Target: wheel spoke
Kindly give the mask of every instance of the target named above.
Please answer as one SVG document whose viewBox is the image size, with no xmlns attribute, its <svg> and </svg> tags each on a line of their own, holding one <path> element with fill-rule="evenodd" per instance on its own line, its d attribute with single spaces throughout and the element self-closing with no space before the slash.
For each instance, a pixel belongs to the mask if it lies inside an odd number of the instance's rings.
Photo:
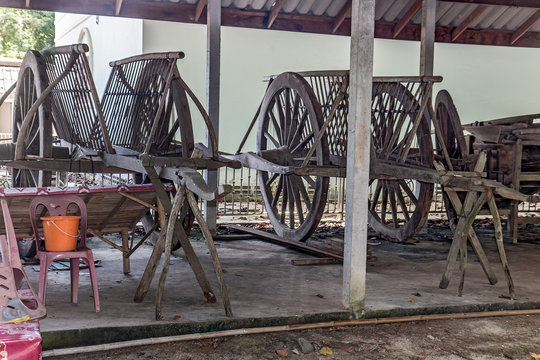
<svg viewBox="0 0 540 360">
<path fill-rule="evenodd" d="M 268 131 L 265 131 L 264 134 L 265 137 L 272 142 L 272 144 L 276 147 L 274 148 L 279 148 L 280 146 L 278 142 L 273 136 L 268 133 Z"/>
<path fill-rule="evenodd" d="M 410 221 L 410 217 L 407 205 L 404 198 L 400 188 L 399 183 L 395 182 L 393 182 L 393 189 L 398 201 L 401 208 L 406 221 Z"/>
<path fill-rule="evenodd" d="M 282 100 L 282 96 L 283 92 L 276 97 L 276 102 L 279 120 L 280 127 L 281 131 L 280 134 L 280 138 L 281 144 L 284 144 L 284 136 L 283 132 L 285 128 L 285 120 L 286 122 L 284 111 L 284 106 Z"/>
<path fill-rule="evenodd" d="M 316 187 L 316 182 L 309 176 L 306 175 L 301 177 L 309 184 L 312 189 L 315 189 Z"/>
<path fill-rule="evenodd" d="M 301 136 L 302 132 L 303 132 L 304 126 L 308 117 L 309 113 L 307 111 L 303 111 L 305 112 L 303 113 L 299 123 L 291 139 L 288 143 L 289 147 L 293 146 L 295 143 L 298 136 Z"/>
<path fill-rule="evenodd" d="M 281 175 L 279 179 L 277 187 L 274 195 L 272 201 L 272 208 L 275 208 L 278 202 L 279 198 L 280 195 L 283 188 L 283 179 L 284 175 Z"/>
<path fill-rule="evenodd" d="M 282 130 L 277 121 L 273 112 L 272 110 L 270 113 L 270 115 L 274 129 L 278 138 L 281 140 L 282 138 Z M 278 145 L 276 145 L 276 148 L 280 146 Z"/>
<path fill-rule="evenodd" d="M 275 173 L 265 182 L 266 186 L 271 186 L 271 185 L 277 178 L 280 174 L 279 173 Z"/>
<path fill-rule="evenodd" d="M 371 211 L 374 212 L 376 211 L 377 204 L 381 193 L 382 187 L 382 180 L 378 180 L 376 186 L 372 200 L 371 207 Z"/>
<path fill-rule="evenodd" d="M 294 209 L 295 205 L 293 190 L 293 187 L 291 181 L 290 176 L 287 176 L 288 195 L 289 199 L 288 201 L 289 205 L 289 225 L 290 229 L 294 229 L 295 227 L 295 213 Z"/>
<path fill-rule="evenodd" d="M 397 214 L 397 207 L 395 193 L 393 187 L 389 181 L 387 184 L 389 188 L 388 190 L 390 202 L 391 210 L 392 217 L 394 226 L 396 228 L 399 226 Z"/>
<path fill-rule="evenodd" d="M 300 100 L 301 100 L 299 95 L 295 92 L 294 95 L 294 103 L 292 111 L 291 122 L 290 124 L 288 136 L 286 140 L 286 144 L 290 146 L 293 136 L 295 135 L 299 125 L 297 120 L 299 113 Z"/>
<path fill-rule="evenodd" d="M 291 184 L 291 189 L 293 194 L 296 207 L 296 211 L 298 215 L 298 218 L 300 225 L 303 224 L 304 220 L 303 212 L 301 195 L 300 194 L 301 192 L 299 184 L 298 178 L 295 174 L 290 176 Z"/>
<path fill-rule="evenodd" d="M 282 144 L 286 144 L 289 136 L 291 123 L 292 123 L 291 118 L 292 114 L 291 113 L 291 103 L 290 101 L 291 91 L 288 87 L 284 92 L 285 101 L 284 108 L 284 112 L 285 118 L 283 126 L 282 143 Z"/>
<path fill-rule="evenodd" d="M 293 175 L 302 198 L 308 210 L 308 212 L 311 207 L 311 201 L 309 197 L 308 193 L 301 178 L 297 175 Z"/>
<path fill-rule="evenodd" d="M 286 175 L 282 175 L 283 181 L 283 192 L 281 208 L 281 212 L 280 216 L 282 225 L 283 224 L 285 224 L 285 218 L 287 205 L 288 199 L 288 187 L 287 182 Z"/>
<path fill-rule="evenodd" d="M 383 181 L 382 197 L 381 212 L 381 221 L 384 225 L 386 221 L 386 211 L 388 196 L 388 190 L 387 186 L 386 181 Z"/>
<path fill-rule="evenodd" d="M 291 152 L 293 154 L 295 154 L 299 149 L 303 149 L 305 146 L 305 145 L 309 143 L 309 142 L 313 137 L 313 132 L 311 132 L 306 136 L 307 137 L 303 140 L 297 145 L 295 147 Z"/>
<path fill-rule="evenodd" d="M 418 204 L 418 200 L 413 192 L 407 184 L 403 179 L 399 179 L 398 182 L 400 186 L 407 194 L 409 198 L 413 203 L 416 206 Z"/>
</svg>

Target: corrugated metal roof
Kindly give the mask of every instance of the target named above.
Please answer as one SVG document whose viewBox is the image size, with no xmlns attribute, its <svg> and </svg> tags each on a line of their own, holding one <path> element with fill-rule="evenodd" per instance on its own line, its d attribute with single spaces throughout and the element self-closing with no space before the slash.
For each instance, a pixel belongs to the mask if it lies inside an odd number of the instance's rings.
<svg viewBox="0 0 540 360">
<path fill-rule="evenodd" d="M 506 46 L 521 46 L 540 47 L 540 0 L 437 0 L 435 41 Z M 222 0 L 222 25 L 252 28 L 268 28 L 277 30 L 329 34 L 350 35 L 350 13 L 351 0 Z M 115 3 L 110 0 L 72 0 L 68 1 L 44 0 L 29 3 L 21 0 L 0 0 L 0 6 L 20 7 L 29 5 L 28 9 L 34 9 L 111 16 L 117 16 L 194 23 L 205 23 L 205 11 L 199 5 L 207 3 L 203 0 L 125 0 Z M 376 0 L 375 21 L 375 37 L 384 38 L 410 40 L 420 40 L 421 13 L 419 0 Z M 411 9 L 415 10 L 405 26 L 395 27 Z"/>
<path fill-rule="evenodd" d="M 513 7 L 496 5 L 489 5 L 486 10 L 468 27 L 475 29 L 506 30 L 515 31 L 531 16 L 535 13 L 537 9 Z M 335 17 L 348 0 L 286 0 L 280 12 L 287 14 L 292 14 Z M 444 2 L 437 2 L 437 26 L 448 27 L 456 27 L 460 24 L 480 5 L 475 4 Z M 389 23 L 397 23 L 414 3 L 416 0 L 377 0 L 376 5 L 375 16 L 377 21 L 381 21 Z M 277 0 L 222 0 L 222 7 L 243 10 L 269 11 Z M 420 11 L 412 18 L 411 23 L 416 24 L 421 24 L 421 13 Z M 196 4 L 199 0 L 170 0 L 174 2 Z M 534 31 L 540 30 L 540 23 L 530 29 Z"/>
</svg>

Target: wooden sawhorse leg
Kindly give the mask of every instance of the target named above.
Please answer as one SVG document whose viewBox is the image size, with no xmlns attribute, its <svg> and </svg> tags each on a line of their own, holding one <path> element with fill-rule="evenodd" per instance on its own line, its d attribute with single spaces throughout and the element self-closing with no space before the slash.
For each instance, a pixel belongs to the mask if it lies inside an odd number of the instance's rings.
<svg viewBox="0 0 540 360">
<path fill-rule="evenodd" d="M 224 281 L 223 272 L 211 233 L 198 206 L 198 204 L 193 193 L 184 186 L 181 186 L 173 201 L 172 207 L 167 228 L 165 248 L 165 257 L 158 285 L 156 305 L 156 320 L 162 319 L 162 301 L 164 286 L 169 264 L 174 226 L 181 206 L 186 198 L 192 211 L 193 212 L 205 238 L 212 258 L 217 279 L 220 286 L 224 308 L 227 316 L 232 316 L 231 307 L 227 289 Z"/>
<path fill-rule="evenodd" d="M 504 249 L 502 233 L 502 227 L 499 214 L 491 188 L 484 188 L 477 200 L 476 191 L 468 191 L 462 205 L 455 190 L 449 189 L 445 189 L 451 202 L 459 216 L 458 224 L 455 226 L 453 240 L 448 255 L 444 274 L 439 285 L 440 288 L 447 288 L 450 281 L 451 273 L 459 251 L 461 254 L 460 268 L 461 272 L 461 279 L 458 292 L 459 297 L 462 295 L 463 290 L 467 259 L 467 240 L 468 238 L 477 256 L 488 279 L 492 285 L 496 283 L 497 279 L 492 271 L 486 256 L 472 226 L 476 217 L 487 201 L 494 223 L 496 240 L 499 254 L 509 289 L 510 296 L 513 300 L 515 297 L 514 287 Z M 486 159 L 485 154 L 482 153 L 475 166 L 474 171 L 478 172 L 482 172 Z"/>
</svg>

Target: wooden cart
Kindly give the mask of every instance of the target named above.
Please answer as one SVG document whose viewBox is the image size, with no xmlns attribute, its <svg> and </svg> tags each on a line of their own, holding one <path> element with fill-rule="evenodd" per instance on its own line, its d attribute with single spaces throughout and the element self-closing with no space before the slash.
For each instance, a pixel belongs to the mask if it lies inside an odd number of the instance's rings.
<svg viewBox="0 0 540 360">
<path fill-rule="evenodd" d="M 14 143 L 0 147 L 0 161 L 14 168 L 13 179 L 15 186 L 42 186 L 51 184 L 51 172 L 124 173 L 145 174 L 154 187 L 158 201 L 155 208 L 159 214 L 161 232 L 136 294 L 135 301 L 142 301 L 149 287 L 164 249 L 169 257 L 174 236 L 183 247 L 187 258 L 208 301 L 215 301 L 215 296 L 186 234 L 196 217 L 207 240 L 220 286 L 227 315 L 232 315 L 218 257 L 212 238 L 197 204 L 195 196 L 207 200 L 214 200 L 228 192 L 229 186 L 223 185 L 216 190 L 210 189 L 197 169 L 216 169 L 223 166 L 240 166 L 235 162 L 221 158 L 218 154 L 216 135 L 209 118 L 200 102 L 182 79 L 177 68 L 177 60 L 185 57 L 182 52 L 159 53 L 136 56 L 110 63 L 111 71 L 103 97 L 98 96 L 87 58 L 88 47 L 85 43 L 36 51 L 29 51 L 24 58 L 15 90 Z M 194 103 L 206 125 L 210 147 L 194 143 L 188 96 Z M 168 260 L 163 265 L 158 297 L 160 303 Z M 162 181 L 175 182 L 178 191 L 167 192 Z M 53 127 L 60 140 L 53 143 Z M 156 312 L 156 317 L 161 317 L 160 310 Z"/>
<path fill-rule="evenodd" d="M 477 122 L 470 124 L 462 125 L 457 110 L 449 93 L 445 90 L 441 90 L 437 95 L 435 101 L 435 111 L 444 133 L 446 146 L 453 160 L 453 169 L 465 171 L 472 169 L 472 160 L 481 152 L 486 152 L 486 177 L 520 192 L 529 195 L 537 194 L 540 190 L 540 173 L 538 169 L 540 165 L 540 123 L 534 121 L 540 118 L 540 114 L 531 114 Z M 517 239 L 517 229 L 518 223 L 537 222 L 534 218 L 518 218 L 518 206 L 521 200 L 513 200 L 502 197 L 496 200 L 503 214 L 508 216 L 510 223 L 510 235 L 515 243 Z M 457 216 L 447 197 L 444 198 L 448 216 L 451 220 Z"/>
<path fill-rule="evenodd" d="M 486 179 L 484 169 L 488 156 L 483 150 L 469 156 L 461 156 L 462 142 L 461 127 L 449 121 L 451 110 L 437 102 L 437 120 L 430 103 L 433 83 L 443 80 L 439 77 L 374 77 L 373 82 L 371 122 L 371 145 L 370 178 L 369 225 L 387 239 L 402 242 L 416 234 L 425 224 L 432 200 L 434 184 L 442 185 L 447 203 L 459 215 L 451 226 L 454 233 L 440 287 L 447 288 L 457 256 L 461 254 L 461 280 L 458 293 L 462 293 L 467 261 L 467 242 L 471 245 L 490 283 L 494 285 L 497 281 L 472 225 L 482 206 L 487 205 L 495 223 L 495 236 L 501 261 L 507 280 L 510 296 L 514 298 L 514 288 L 504 249 L 500 219 L 494 195 L 516 202 L 529 200 L 533 198 L 494 179 Z M 286 73 L 270 77 L 270 81 L 261 105 L 233 159 L 259 171 L 259 184 L 268 215 L 276 233 L 286 240 L 305 241 L 318 225 L 325 207 L 329 177 L 344 177 L 346 165 L 349 72 L 345 71 L 324 71 L 322 72 Z M 257 153 L 241 153 L 242 146 L 258 120 Z"/>
<path fill-rule="evenodd" d="M 320 72 L 286 73 L 268 78 L 270 82 L 258 113 L 247 132 L 254 128 L 254 123 L 258 119 L 257 154 L 240 152 L 248 133 L 234 158 L 259 171 L 259 184 L 267 212 L 277 234 L 285 238 L 299 241 L 306 240 L 316 228 L 325 208 L 329 177 L 344 177 L 347 157 L 347 134 L 349 71 L 322 71 Z M 404 241 L 418 232 L 426 221 L 433 193 L 434 173 L 417 172 L 416 176 L 413 170 L 431 170 L 433 166 L 433 149 L 430 132 L 431 116 L 427 105 L 433 83 L 441 81 L 441 77 L 376 77 L 373 81 L 372 120 L 372 167 L 370 171 L 371 189 L 369 212 L 369 222 L 372 228 L 387 238 L 396 241 Z"/>
</svg>

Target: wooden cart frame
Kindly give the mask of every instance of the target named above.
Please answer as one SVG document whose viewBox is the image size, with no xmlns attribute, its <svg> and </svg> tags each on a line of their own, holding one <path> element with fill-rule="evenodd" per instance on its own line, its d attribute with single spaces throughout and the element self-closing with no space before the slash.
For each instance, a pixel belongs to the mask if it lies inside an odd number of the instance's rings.
<svg viewBox="0 0 540 360">
<path fill-rule="evenodd" d="M 13 180 L 15 186 L 41 186 L 50 184 L 52 171 L 104 172 L 145 174 L 154 187 L 157 198 L 156 209 L 160 216 L 161 232 L 134 299 L 141 302 L 148 290 L 163 250 L 169 256 L 174 239 L 183 246 L 187 258 L 208 301 L 216 300 L 199 260 L 186 235 L 195 217 L 203 230 L 213 261 L 227 315 L 232 315 L 219 259 L 210 232 L 198 207 L 196 196 L 205 200 L 214 200 L 230 191 L 230 187 L 223 185 L 214 190 L 209 188 L 198 169 L 216 169 L 223 166 L 240 167 L 238 163 L 219 157 L 215 132 L 203 106 L 180 76 L 176 62 L 185 56 L 182 52 L 159 53 L 136 56 L 110 63 L 111 72 L 103 97 L 98 96 L 86 55 L 89 47 L 83 43 L 37 51 L 29 51 L 24 58 L 15 90 L 14 143 L 0 148 L 0 156 L 4 163 L 14 168 Z M 209 147 L 194 143 L 191 115 L 188 98 L 194 103 L 207 127 Z M 161 299 L 169 259 L 164 261 L 157 299 L 156 317 L 161 318 Z M 174 182 L 177 186 L 173 192 L 166 192 L 163 181 Z M 58 145 L 52 144 L 53 127 L 60 140 Z"/>
<path fill-rule="evenodd" d="M 447 287 L 457 255 L 461 254 L 461 280 L 459 288 L 462 293 L 467 261 L 467 241 L 471 244 L 491 284 L 498 282 L 471 225 L 485 203 L 494 219 L 499 254 L 507 279 L 510 295 L 514 298 L 514 289 L 502 241 L 502 230 L 495 195 L 515 201 L 531 200 L 531 197 L 494 180 L 485 178 L 484 168 L 487 156 L 483 151 L 463 159 L 458 157 L 455 151 L 458 141 L 447 122 L 440 124 L 430 103 L 433 84 L 442 80 L 442 77 L 373 77 L 370 161 L 370 180 L 369 225 L 386 239 L 401 242 L 406 241 L 418 232 L 426 221 L 432 200 L 434 184 L 443 185 L 445 197 L 458 215 L 452 227 L 454 238 L 448 255 L 446 268 L 440 286 Z M 230 157 L 259 172 L 259 184 L 268 215 L 276 233 L 286 240 L 305 241 L 316 228 L 324 211 L 329 177 L 344 177 L 347 157 L 348 71 L 318 71 L 320 72 L 286 73 L 269 77 L 269 84 L 261 105 L 235 155 Z M 242 153 L 242 147 L 258 120 L 257 153 Z M 458 163 L 467 163 L 468 167 L 455 166 Z M 442 116 L 444 112 L 440 107 L 437 115 Z"/>
</svg>

